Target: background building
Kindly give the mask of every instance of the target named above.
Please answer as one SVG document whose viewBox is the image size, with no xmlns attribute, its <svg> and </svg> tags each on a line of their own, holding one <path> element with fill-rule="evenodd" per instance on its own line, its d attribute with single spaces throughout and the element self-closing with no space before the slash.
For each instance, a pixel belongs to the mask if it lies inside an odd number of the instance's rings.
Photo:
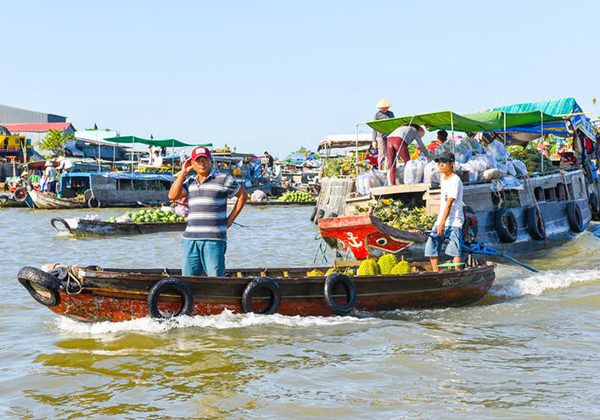
<svg viewBox="0 0 600 420">
<path fill-rule="evenodd" d="M 0 105 L 0 124 L 5 125 L 15 123 L 51 123 L 66 122 L 66 117 L 57 115 L 28 110 L 2 105 Z"/>
</svg>

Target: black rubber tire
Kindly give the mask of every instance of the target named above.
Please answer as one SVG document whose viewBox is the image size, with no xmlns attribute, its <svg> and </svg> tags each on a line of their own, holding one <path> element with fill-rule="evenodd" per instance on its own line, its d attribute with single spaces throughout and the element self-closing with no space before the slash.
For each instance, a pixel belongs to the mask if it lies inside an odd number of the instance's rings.
<svg viewBox="0 0 600 420">
<path fill-rule="evenodd" d="M 16 189 L 13 193 L 13 196 L 16 202 L 25 202 L 28 196 L 28 192 L 26 188 L 22 187 Z"/>
<path fill-rule="evenodd" d="M 534 240 L 545 240 L 547 237 L 544 219 L 543 220 L 543 215 L 537 207 L 530 207 L 527 211 L 527 221 L 528 231 L 531 236 Z"/>
<path fill-rule="evenodd" d="M 43 271 L 34 267 L 22 267 L 17 276 L 18 280 L 36 301 L 48 307 L 52 307 L 58 305 L 60 302 L 60 297 L 59 290 L 62 282 L 56 277 L 49 273 Z M 34 283 L 40 288 L 46 291 L 51 296 L 47 298 L 41 295 L 33 288 L 32 283 Z"/>
<path fill-rule="evenodd" d="M 148 314 L 151 318 L 162 319 L 191 314 L 193 307 L 193 297 L 191 288 L 187 282 L 174 278 L 169 277 L 160 280 L 153 285 L 148 294 L 147 299 L 147 306 Z M 171 289 L 178 293 L 183 299 L 183 304 L 177 313 L 170 317 L 166 317 L 158 310 L 158 296 L 167 289 Z"/>
<path fill-rule="evenodd" d="M 340 273 L 332 273 L 326 277 L 324 285 L 324 299 L 334 314 L 341 315 L 346 315 L 349 313 L 355 308 L 357 295 L 357 289 L 353 280 L 347 275 Z M 346 303 L 343 305 L 338 304 L 333 297 L 333 293 L 334 287 L 338 284 L 342 284 L 346 292 Z"/>
<path fill-rule="evenodd" d="M 570 229 L 575 233 L 579 233 L 583 232 L 584 228 L 583 223 L 583 218 L 580 207 L 577 203 L 573 202 L 569 202 L 566 207 L 567 217 Z"/>
<path fill-rule="evenodd" d="M 325 213 L 325 210 L 323 209 L 318 210 L 318 211 L 314 220 L 315 224 L 319 225 L 318 224 L 319 220 L 324 217 Z"/>
<path fill-rule="evenodd" d="M 478 229 L 478 224 L 477 217 L 474 211 L 471 207 L 467 206 L 463 206 L 463 212 L 464 220 L 462 228 L 463 243 L 469 245 L 474 243 L 477 241 Z M 472 214 L 475 218 L 475 225 L 471 227 L 470 220 L 467 214 Z"/>
<path fill-rule="evenodd" d="M 265 315 L 269 315 L 277 313 L 281 302 L 281 290 L 279 284 L 273 279 L 269 277 L 261 277 L 254 279 L 248 283 L 243 293 L 241 301 L 242 307 L 244 313 L 256 313 Z M 264 311 L 260 312 L 255 311 L 252 304 L 253 298 L 257 291 L 262 289 L 267 289 L 271 294 L 271 300 L 269 306 Z"/>
<path fill-rule="evenodd" d="M 516 219 L 513 212 L 509 209 L 500 209 L 496 211 L 494 218 L 495 229 L 501 241 L 505 243 L 510 243 L 515 242 L 517 237 L 518 227 Z"/>
<path fill-rule="evenodd" d="M 600 215 L 600 200 L 595 192 L 591 192 L 588 198 L 588 201 L 593 218 L 594 217 L 596 217 Z"/>
<path fill-rule="evenodd" d="M 87 200 L 87 204 L 89 208 L 100 208 L 101 206 L 101 204 L 99 200 L 98 200 L 93 196 L 92 196 Z"/>
<path fill-rule="evenodd" d="M 48 273 L 55 277 L 62 282 L 63 281 L 67 279 L 68 275 L 68 270 L 66 267 L 58 266 L 60 267 L 56 267 Z"/>
<path fill-rule="evenodd" d="M 0 204 L 6 204 L 8 201 L 8 197 L 6 196 L 0 196 Z"/>
<path fill-rule="evenodd" d="M 317 214 L 318 208 L 319 207 L 315 206 L 312 211 L 310 219 L 312 221 L 314 221 Z"/>
<path fill-rule="evenodd" d="M 53 228 L 54 227 L 59 233 L 62 229 L 56 225 L 58 224 L 57 223 L 63 225 L 66 231 L 70 232 L 71 230 L 70 226 L 69 225 L 64 218 L 52 218 L 50 222 Z"/>
</svg>

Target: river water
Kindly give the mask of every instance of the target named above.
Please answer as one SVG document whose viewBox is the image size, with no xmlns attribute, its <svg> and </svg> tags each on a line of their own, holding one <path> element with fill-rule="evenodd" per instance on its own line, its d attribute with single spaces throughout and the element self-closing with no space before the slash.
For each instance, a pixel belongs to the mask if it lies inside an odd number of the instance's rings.
<svg viewBox="0 0 600 420">
<path fill-rule="evenodd" d="M 19 267 L 54 262 L 111 267 L 177 267 L 180 263 L 180 232 L 113 238 L 76 239 L 58 236 L 48 221 L 53 217 L 83 216 L 87 210 L 37 211 L 26 209 L 0 209 L 0 243 L 3 287 L 0 297 L 0 411 L 2 418 L 68 418 L 81 416 L 139 418 L 227 417 L 231 418 L 282 417 L 426 417 L 573 417 L 600 418 L 600 266 L 599 239 L 590 232 L 535 252 L 524 261 L 543 270 L 537 275 L 512 266 L 500 265 L 492 291 L 480 302 L 468 307 L 428 311 L 396 311 L 373 318 L 256 316 L 225 313 L 217 316 L 184 318 L 164 323 L 145 319 L 121 323 L 84 324 L 62 318 L 34 301 L 15 279 Z M 244 226 L 231 229 L 227 256 L 228 266 L 310 266 L 316 256 L 322 258 L 315 236 L 318 230 L 309 222 L 310 207 L 254 208 L 245 208 L 238 221 Z M 96 210 L 103 218 L 121 214 L 123 210 Z"/>
</svg>

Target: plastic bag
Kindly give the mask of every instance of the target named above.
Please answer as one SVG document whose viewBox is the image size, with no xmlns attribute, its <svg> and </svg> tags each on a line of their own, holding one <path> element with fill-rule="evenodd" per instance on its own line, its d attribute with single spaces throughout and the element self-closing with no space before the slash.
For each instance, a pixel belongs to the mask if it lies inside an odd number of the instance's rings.
<svg viewBox="0 0 600 420">
<path fill-rule="evenodd" d="M 439 183 L 439 171 L 437 163 L 433 161 L 427 163 L 424 167 L 423 182 L 426 183 Z"/>
<path fill-rule="evenodd" d="M 116 221 L 119 223 L 131 223 L 132 221 L 132 219 L 126 216 L 121 216 L 116 219 Z"/>
<path fill-rule="evenodd" d="M 515 176 L 517 175 L 516 170 L 512 162 L 510 160 L 506 162 L 507 174 L 510 176 Z"/>
<path fill-rule="evenodd" d="M 497 179 L 505 176 L 507 175 L 500 170 L 496 168 L 492 168 L 494 169 L 488 169 L 484 171 L 482 175 L 482 179 L 487 180 Z"/>
<path fill-rule="evenodd" d="M 515 159 L 514 158 L 511 162 L 518 176 L 527 176 L 528 172 L 526 164 L 519 160 Z"/>
<path fill-rule="evenodd" d="M 479 142 L 474 138 L 464 137 L 461 141 L 460 145 L 471 151 L 472 155 L 478 154 L 482 154 L 483 150 Z"/>
<path fill-rule="evenodd" d="M 404 182 L 404 175 L 405 167 L 404 163 L 401 163 L 396 165 L 396 183 L 397 185 L 405 183 Z M 385 181 L 383 185 L 387 185 L 387 177 L 385 177 Z"/>
<path fill-rule="evenodd" d="M 265 201 L 267 200 L 267 196 L 265 192 L 261 190 L 257 189 L 252 193 L 251 198 L 252 201 L 259 201 L 257 202 Z"/>
<path fill-rule="evenodd" d="M 426 160 L 422 159 L 418 159 L 414 162 L 416 162 L 416 174 L 415 183 L 419 183 L 423 182 L 424 174 L 424 169 L 427 162 Z"/>
<path fill-rule="evenodd" d="M 498 169 L 505 174 L 508 174 L 508 171 L 507 164 L 503 162 L 496 162 L 496 168 Z"/>
<path fill-rule="evenodd" d="M 493 142 L 489 144 L 486 148 L 486 153 L 492 157 L 497 161 L 506 161 L 510 156 L 508 152 L 502 143 L 498 140 L 494 140 Z"/>
<path fill-rule="evenodd" d="M 407 184 L 412 184 L 416 183 L 417 175 L 417 165 L 416 161 L 412 160 L 410 160 L 405 164 L 404 171 L 404 183 Z"/>
<path fill-rule="evenodd" d="M 498 179 L 491 187 L 492 190 L 496 192 L 499 191 L 513 189 L 521 190 L 524 189 L 523 184 L 520 180 L 513 176 L 507 176 Z"/>
<path fill-rule="evenodd" d="M 472 154 L 471 150 L 459 144 L 454 147 L 454 154 L 456 162 L 461 163 L 465 163 L 471 158 Z"/>
</svg>

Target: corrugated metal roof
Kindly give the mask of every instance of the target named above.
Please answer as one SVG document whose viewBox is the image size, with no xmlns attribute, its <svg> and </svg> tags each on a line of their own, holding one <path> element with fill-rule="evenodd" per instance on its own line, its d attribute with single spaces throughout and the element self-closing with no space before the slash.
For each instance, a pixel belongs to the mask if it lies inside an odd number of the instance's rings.
<svg viewBox="0 0 600 420">
<path fill-rule="evenodd" d="M 66 130 L 70 127 L 73 132 L 75 129 L 70 122 L 55 122 L 53 123 L 33 123 L 11 124 L 3 124 L 11 133 L 34 132 L 43 132 L 51 130 L 57 130 L 62 131 Z"/>
</svg>

